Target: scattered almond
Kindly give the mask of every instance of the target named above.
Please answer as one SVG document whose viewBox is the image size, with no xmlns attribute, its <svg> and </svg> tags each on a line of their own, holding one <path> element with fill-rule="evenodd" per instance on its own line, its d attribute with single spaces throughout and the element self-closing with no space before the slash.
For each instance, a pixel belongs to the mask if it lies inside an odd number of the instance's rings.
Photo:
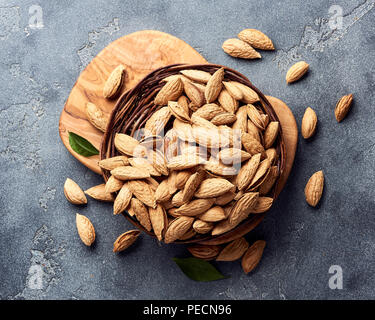
<svg viewBox="0 0 375 320">
<path fill-rule="evenodd" d="M 138 230 L 130 230 L 120 235 L 115 241 L 113 247 L 113 252 L 119 252 L 123 251 L 129 247 L 136 241 L 140 234 L 140 231 Z"/>
<path fill-rule="evenodd" d="M 273 44 L 271 40 L 265 34 L 258 30 L 254 29 L 247 29 L 243 30 L 238 34 L 238 38 L 245 42 L 249 44 L 254 48 L 257 48 L 263 50 L 273 50 L 275 49 Z"/>
<path fill-rule="evenodd" d="M 90 102 L 89 101 L 86 105 L 86 115 L 89 121 L 92 125 L 98 129 L 103 132 L 105 132 L 109 118 L 106 114 L 102 113 L 104 112 L 94 104 Z"/>
<path fill-rule="evenodd" d="M 308 107 L 305 111 L 302 121 L 301 130 L 302 136 L 306 139 L 311 138 L 314 134 L 316 130 L 317 120 L 317 116 L 315 112 L 312 108 Z"/>
<path fill-rule="evenodd" d="M 308 64 L 304 61 L 300 61 L 293 65 L 288 71 L 286 75 L 286 81 L 288 84 L 296 81 L 303 77 L 307 72 L 309 68 L 309 64 Z"/>
<path fill-rule="evenodd" d="M 123 83 L 124 80 L 125 68 L 123 65 L 118 65 L 112 72 L 108 78 L 104 86 L 103 91 L 103 97 L 109 99 L 115 97 L 119 92 Z"/>
<path fill-rule="evenodd" d="M 95 230 L 90 220 L 86 217 L 77 213 L 76 216 L 76 225 L 78 232 L 79 235 L 83 243 L 87 246 L 91 246 L 92 244 L 95 240 Z"/>
<path fill-rule="evenodd" d="M 351 107 L 353 99 L 353 95 L 351 94 L 350 94 L 343 96 L 337 103 L 335 109 L 335 116 L 337 121 L 340 122 L 345 118 Z"/>
<path fill-rule="evenodd" d="M 307 203 L 311 206 L 315 207 L 319 202 L 321 198 L 323 192 L 324 182 L 324 176 L 323 171 L 318 171 L 311 176 L 306 185 L 305 190 L 305 195 Z"/>
<path fill-rule="evenodd" d="M 87 199 L 83 191 L 76 182 L 69 178 L 67 178 L 64 185 L 64 193 L 68 201 L 74 204 L 78 205 L 87 203 Z"/>
<path fill-rule="evenodd" d="M 261 58 L 261 55 L 251 46 L 247 43 L 239 39 L 232 38 L 227 40 L 223 43 L 222 48 L 226 53 L 233 57 L 247 59 L 252 59 Z"/>
</svg>

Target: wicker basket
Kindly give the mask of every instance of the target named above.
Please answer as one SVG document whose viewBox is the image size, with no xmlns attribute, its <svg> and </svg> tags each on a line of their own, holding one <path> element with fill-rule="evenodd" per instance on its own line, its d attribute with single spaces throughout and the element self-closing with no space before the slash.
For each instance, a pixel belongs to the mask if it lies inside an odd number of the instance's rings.
<svg viewBox="0 0 375 320">
<path fill-rule="evenodd" d="M 114 145 L 114 138 L 116 133 L 124 133 L 134 137 L 136 130 L 143 127 L 152 114 L 162 106 L 156 106 L 153 102 L 154 98 L 161 88 L 166 83 L 161 80 L 169 76 L 177 74 L 182 70 L 191 69 L 206 71 L 212 74 L 217 70 L 224 66 L 211 64 L 193 65 L 188 65 L 176 64 L 160 68 L 150 73 L 133 88 L 125 93 L 119 98 L 110 118 L 105 135 L 104 135 L 101 148 L 101 159 L 112 157 L 119 155 Z M 182 241 L 176 241 L 176 243 L 196 243 L 215 244 L 224 243 L 232 239 L 240 237 L 252 230 L 263 220 L 265 213 L 248 216 L 250 217 L 232 230 L 218 236 L 198 235 L 188 240 Z M 225 80 L 237 81 L 253 89 L 259 96 L 260 102 L 253 104 L 262 109 L 265 114 L 268 114 L 270 121 L 279 121 L 277 116 L 268 100 L 244 75 L 230 68 L 225 67 Z M 280 178 L 285 166 L 285 149 L 280 126 L 280 131 L 275 146 L 278 156 L 277 164 Z M 156 236 L 151 232 L 149 232 L 136 220 L 125 211 L 124 215 L 134 226 L 151 235 Z M 278 179 L 270 192 L 267 196 L 274 198 L 276 197 L 275 191 L 278 183 Z M 109 171 L 103 170 L 103 176 L 106 182 L 110 175 Z M 166 129 L 170 129 L 172 125 L 168 123 Z M 142 137 L 135 137 L 139 140 Z"/>
</svg>

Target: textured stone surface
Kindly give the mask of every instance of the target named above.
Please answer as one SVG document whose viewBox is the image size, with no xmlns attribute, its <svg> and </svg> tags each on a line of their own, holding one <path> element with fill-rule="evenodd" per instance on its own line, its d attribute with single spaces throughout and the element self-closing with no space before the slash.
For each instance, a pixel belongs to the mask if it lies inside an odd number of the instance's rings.
<svg viewBox="0 0 375 320">
<path fill-rule="evenodd" d="M 367 299 L 375 297 L 375 216 L 375 131 L 374 127 L 375 71 L 375 0 L 335 1 L 281 1 L 124 1 L 39 1 L 43 14 L 43 28 L 32 28 L 29 10 L 34 1 L 20 0 L 16 1 L 0 1 L 0 71 L 1 75 L 0 112 L 0 160 L 2 171 L 0 178 L 0 299 L 141 299 L 203 298 L 224 299 Z M 142 29 L 156 29 L 170 33 L 188 42 L 210 61 L 230 66 L 245 74 L 264 92 L 283 99 L 292 109 L 299 124 L 305 108 L 309 106 L 316 110 L 319 119 L 317 135 L 309 143 L 300 138 L 294 167 L 286 188 L 264 222 L 249 236 L 249 240 L 264 239 L 268 242 L 263 259 L 257 269 L 247 276 L 242 272 L 239 262 L 217 264 L 218 268 L 231 278 L 213 283 L 196 283 L 186 278 L 170 258 L 188 256 L 183 246 L 169 245 L 159 247 L 155 240 L 145 236 L 126 252 L 116 255 L 111 250 L 115 238 L 131 226 L 121 217 L 112 215 L 111 206 L 90 200 L 86 207 L 75 207 L 66 201 L 63 194 L 63 184 L 67 176 L 72 177 L 85 189 L 101 182 L 101 178 L 84 167 L 68 153 L 58 137 L 58 120 L 65 101 L 80 71 L 101 49 L 120 36 Z M 262 30 L 272 38 L 277 52 L 262 52 L 263 60 L 245 61 L 229 57 L 220 48 L 224 40 L 234 36 L 246 26 Z M 312 173 L 324 169 L 326 177 L 325 191 L 318 209 L 311 208 L 305 203 L 303 191 L 306 182 Z M 92 248 L 85 247 L 79 240 L 74 224 L 76 211 L 88 216 L 96 227 L 97 241 Z M 288 67 L 300 58 L 309 62 L 312 69 L 306 78 L 290 86 L 285 85 L 285 73 Z M 333 109 L 338 98 L 350 92 L 354 94 L 355 103 L 348 117 L 339 125 L 334 118 Z M 341 5 L 344 14 L 343 29 L 332 31 L 329 26 L 329 7 L 334 4 Z M 331 290 L 328 285 L 330 265 L 340 265 L 343 270 L 343 290 Z M 34 278 L 40 269 L 44 280 L 39 284 Z"/>
</svg>

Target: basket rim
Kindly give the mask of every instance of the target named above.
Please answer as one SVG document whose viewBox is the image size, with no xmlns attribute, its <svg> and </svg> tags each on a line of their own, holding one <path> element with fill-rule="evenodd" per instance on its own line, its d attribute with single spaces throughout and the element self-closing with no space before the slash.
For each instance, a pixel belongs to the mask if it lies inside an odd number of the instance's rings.
<svg viewBox="0 0 375 320">
<path fill-rule="evenodd" d="M 117 100 L 115 106 L 111 112 L 107 126 L 107 129 L 111 127 L 118 111 L 144 84 L 149 79 L 156 76 L 166 70 L 175 69 L 178 71 L 186 69 L 197 69 L 210 67 L 218 69 L 224 68 L 224 70 L 234 74 L 240 78 L 236 81 L 241 82 L 255 91 L 264 102 L 272 113 L 272 115 L 280 124 L 280 121 L 272 105 L 261 91 L 244 75 L 236 70 L 223 65 L 207 63 L 205 64 L 189 64 L 177 63 L 157 68 L 148 74 L 138 82 L 136 86 L 123 93 Z M 251 215 L 241 223 L 233 229 L 219 235 L 214 236 L 210 235 L 198 239 L 178 240 L 171 243 L 177 244 L 200 243 L 211 244 L 215 244 L 222 239 L 228 238 L 230 234 L 236 233 L 238 229 L 238 238 L 248 233 L 258 225 L 265 218 L 265 213 Z M 102 138 L 100 153 L 100 158 L 102 161 L 105 157 L 108 147 L 106 142 L 108 141 L 112 131 L 106 130 Z M 128 211 L 123 211 L 122 215 L 137 228 L 154 237 L 156 237 L 154 233 L 147 230 L 137 221 L 129 215 Z M 280 148 L 280 155 L 284 158 L 286 157 L 286 152 L 282 130 L 282 126 L 279 124 L 279 135 L 277 144 Z M 285 159 L 280 159 L 279 160 L 278 164 L 279 170 L 279 177 L 275 183 L 274 190 L 275 190 L 280 180 L 280 178 L 285 168 Z M 105 181 L 108 179 L 105 172 L 102 169 L 102 175 Z M 278 195 L 273 193 L 274 202 L 277 199 Z M 247 230 L 245 226 L 250 226 L 252 229 Z"/>
</svg>

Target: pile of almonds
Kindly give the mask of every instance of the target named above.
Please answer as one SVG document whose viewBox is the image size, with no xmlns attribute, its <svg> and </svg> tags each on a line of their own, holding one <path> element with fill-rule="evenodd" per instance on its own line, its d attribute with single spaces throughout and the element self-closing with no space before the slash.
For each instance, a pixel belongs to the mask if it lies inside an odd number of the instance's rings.
<svg viewBox="0 0 375 320">
<path fill-rule="evenodd" d="M 201 70 L 186 69 L 177 74 L 163 79 L 166 83 L 155 97 L 154 102 L 158 107 L 142 128 L 139 141 L 129 135 L 117 133 L 113 142 L 119 155 L 99 161 L 99 167 L 111 173 L 106 183 L 83 191 L 74 181 L 67 179 L 64 190 L 68 201 L 77 204 L 87 203 L 86 194 L 98 200 L 114 202 L 113 211 L 115 215 L 127 211 L 146 230 L 155 234 L 158 240 L 166 243 L 190 239 L 198 235 L 208 234 L 216 236 L 232 230 L 252 214 L 263 213 L 272 207 L 273 198 L 268 196 L 279 175 L 278 160 L 275 143 L 279 133 L 279 122 L 269 120 L 269 116 L 263 112 L 258 94 L 249 87 L 235 81 L 224 81 L 225 69 L 221 68 L 212 74 Z M 265 243 L 249 245 L 244 238 L 240 238 L 223 247 L 196 245 L 188 249 L 195 256 L 207 260 L 215 258 L 220 261 L 236 260 L 243 256 L 243 265 L 246 272 L 251 270 L 255 260 L 260 260 Z M 87 218 L 77 214 L 77 227 L 82 241 L 89 246 L 95 239 L 95 233 L 92 225 Z M 132 244 L 140 233 L 132 229 L 115 240 L 114 251 L 120 251 Z M 99 121 L 95 121 L 96 127 L 103 127 Z"/>
<path fill-rule="evenodd" d="M 115 147 L 120 155 L 100 161 L 98 166 L 111 172 L 104 189 L 105 194 L 118 193 L 114 201 L 114 214 L 118 214 L 126 210 L 148 231 L 152 230 L 158 239 L 167 243 L 193 238 L 197 234 L 210 234 L 214 236 L 230 231 L 252 214 L 264 212 L 271 207 L 273 199 L 267 196 L 279 175 L 276 152 L 274 145 L 279 132 L 279 122 L 270 122 L 268 116 L 255 104 L 260 103 L 257 93 L 249 87 L 234 81 L 224 81 L 224 67 L 211 74 L 200 70 L 183 70 L 178 74 L 165 79 L 166 83 L 160 90 L 154 100 L 154 104 L 161 107 L 146 121 L 139 141 L 129 135 L 117 133 L 114 140 Z M 169 130 L 167 124 L 171 124 Z"/>
</svg>

